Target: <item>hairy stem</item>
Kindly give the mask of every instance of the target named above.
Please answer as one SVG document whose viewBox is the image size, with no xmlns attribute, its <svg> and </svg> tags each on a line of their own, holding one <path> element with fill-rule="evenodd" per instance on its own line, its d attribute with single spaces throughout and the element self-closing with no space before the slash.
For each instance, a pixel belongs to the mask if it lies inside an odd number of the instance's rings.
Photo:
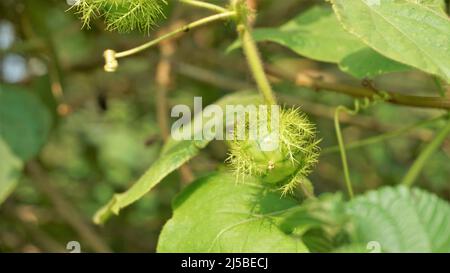
<svg viewBox="0 0 450 273">
<path fill-rule="evenodd" d="M 417 179 L 425 165 L 434 153 L 436 152 L 446 139 L 450 133 L 450 118 L 447 123 L 444 127 L 433 140 L 434 141 L 430 142 L 420 154 L 411 167 L 403 179 L 402 184 L 409 187 L 412 186 Z"/>
<path fill-rule="evenodd" d="M 251 28 L 246 24 L 242 23 L 238 25 L 238 30 L 242 44 L 244 52 L 247 58 L 248 64 L 250 68 L 257 85 L 266 103 L 270 105 L 274 105 L 277 104 L 276 99 L 269 81 L 267 76 L 264 70 L 264 66 L 260 57 L 258 49 L 254 40 L 251 34 Z"/>
<path fill-rule="evenodd" d="M 179 28 L 173 31 L 142 45 L 132 49 L 126 51 L 115 53 L 115 58 L 121 58 L 129 56 L 138 53 L 158 44 L 163 41 L 170 39 L 181 33 L 186 32 L 192 29 L 211 23 L 216 21 L 230 18 L 236 15 L 236 12 L 232 11 L 229 11 L 213 15 L 199 20 L 186 25 Z"/>
<path fill-rule="evenodd" d="M 345 181 L 349 197 L 353 200 L 354 194 L 350 176 L 348 165 L 347 157 L 344 143 L 341 129 L 339 119 L 339 115 L 341 111 L 346 111 L 350 113 L 351 114 L 355 114 L 351 111 L 347 111 L 349 110 L 343 106 L 338 106 L 336 109 L 334 117 L 334 121 L 337 138 L 340 151 L 343 169 L 344 173 Z"/>
<path fill-rule="evenodd" d="M 196 7 L 204 8 L 210 10 L 220 13 L 224 13 L 228 11 L 228 10 L 220 6 L 213 4 L 201 1 L 193 0 L 178 0 L 182 3 Z"/>
</svg>

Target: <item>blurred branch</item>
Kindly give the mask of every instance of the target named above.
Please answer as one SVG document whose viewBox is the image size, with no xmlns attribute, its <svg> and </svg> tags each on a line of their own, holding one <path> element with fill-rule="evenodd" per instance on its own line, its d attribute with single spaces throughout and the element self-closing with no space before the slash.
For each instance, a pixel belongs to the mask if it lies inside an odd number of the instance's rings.
<svg viewBox="0 0 450 273">
<path fill-rule="evenodd" d="M 318 103 L 311 102 L 304 99 L 289 95 L 281 94 L 280 97 L 281 101 L 289 105 L 299 105 L 303 111 L 312 115 L 331 120 L 333 120 L 335 108 Z M 361 116 L 352 116 L 345 113 L 341 113 L 340 122 L 366 129 L 383 133 L 389 133 L 398 130 L 402 130 L 397 125 L 381 123 L 376 119 L 371 117 Z M 434 135 L 433 131 L 425 128 L 420 129 L 416 127 L 410 130 L 410 137 L 417 139 L 421 141 L 428 141 L 432 139 Z"/>
<path fill-rule="evenodd" d="M 181 62 L 175 62 L 175 67 L 178 73 L 184 76 L 206 83 L 219 87 L 226 90 L 232 91 L 254 89 L 257 87 L 255 87 L 246 82 L 224 76 L 207 69 L 189 64 Z"/>
<path fill-rule="evenodd" d="M 245 0 L 247 1 L 247 5 L 248 7 L 252 12 L 256 14 L 258 6 L 257 0 Z M 255 21 L 255 16 L 250 16 L 249 19 L 249 23 L 252 27 L 254 25 Z"/>
<path fill-rule="evenodd" d="M 247 0 L 247 4 L 250 9 L 255 10 L 257 9 L 257 0 Z"/>
<path fill-rule="evenodd" d="M 250 90 L 256 88 L 248 83 L 235 78 L 224 76 L 206 68 L 199 67 L 194 65 L 181 62 L 174 62 L 177 72 L 182 75 L 223 89 L 228 91 L 245 90 Z M 302 110 L 313 115 L 332 120 L 334 116 L 334 108 L 322 104 L 311 102 L 295 96 L 283 94 L 278 94 L 282 102 L 288 105 L 301 105 Z M 398 127 L 391 124 L 383 124 L 376 120 L 377 119 L 361 116 L 353 117 L 344 113 L 341 116 L 341 122 L 357 126 L 363 128 L 380 132 L 389 132 L 400 129 Z M 434 135 L 432 131 L 427 129 L 418 129 L 416 128 L 410 132 L 410 136 L 422 141 L 429 141 Z"/>
<path fill-rule="evenodd" d="M 12 206 L 7 208 L 2 211 L 4 218 L 8 217 L 17 221 L 20 227 L 30 236 L 33 241 L 33 244 L 35 244 L 45 252 L 60 253 L 65 252 L 65 247 L 62 245 L 43 230 L 39 228 L 39 217 L 33 207 L 24 205 L 20 205 L 16 207 Z"/>
<path fill-rule="evenodd" d="M 416 128 L 424 126 L 429 125 L 447 116 L 448 115 L 440 115 L 442 116 L 435 117 L 427 120 L 421 121 L 415 123 L 399 129 L 379 135 L 351 143 L 345 145 L 346 150 L 354 149 L 384 141 L 400 136 L 409 132 Z M 339 151 L 339 146 L 334 146 L 332 147 L 328 147 L 323 149 L 322 154 L 334 153 Z"/>
<path fill-rule="evenodd" d="M 169 118 L 168 117 L 169 113 L 167 95 L 170 88 L 171 83 L 172 79 L 172 64 L 169 58 L 175 53 L 175 44 L 171 41 L 165 41 L 160 44 L 161 57 L 156 70 L 156 78 L 155 80 L 157 85 L 156 90 L 156 104 L 157 114 L 157 119 L 164 141 L 170 138 Z M 187 164 L 183 164 L 178 170 L 180 174 L 183 184 L 188 184 L 194 180 L 194 176 L 191 170 Z"/>
<path fill-rule="evenodd" d="M 351 85 L 333 81 L 325 80 L 323 78 L 334 78 L 329 76 L 324 72 L 318 71 L 319 76 L 302 73 L 295 71 L 283 71 L 272 65 L 265 65 L 266 72 L 272 77 L 292 82 L 301 87 L 305 87 L 313 90 L 331 92 L 342 94 L 357 98 L 367 98 L 371 99 L 379 92 L 367 81 L 362 81 L 368 85 L 362 86 Z M 381 90 L 386 93 L 391 97 L 386 102 L 399 105 L 415 107 L 427 109 L 437 109 L 450 110 L 450 99 L 448 98 L 425 96 L 413 96 L 389 91 Z M 196 53 L 190 54 L 196 58 L 196 62 L 201 60 L 205 62 L 215 62 L 214 65 L 218 65 L 230 67 L 235 70 L 240 68 L 238 65 L 236 68 L 236 60 L 232 60 L 231 62 L 225 62 L 221 56 L 213 52 L 202 52 L 202 54 L 195 54 Z M 216 62 L 220 59 L 220 63 Z"/>
<path fill-rule="evenodd" d="M 22 30 L 24 34 L 28 41 L 38 41 L 41 45 L 41 54 L 43 58 L 46 61 L 48 69 L 48 74 L 50 79 L 51 85 L 51 91 L 58 106 L 56 110 L 59 115 L 63 116 L 67 115 L 70 111 L 70 107 L 65 103 L 63 81 L 63 73 L 58 54 L 52 36 L 52 32 L 46 29 L 45 36 L 39 35 L 35 30 L 33 24 L 34 24 L 33 20 L 26 16 L 21 16 L 21 24 Z"/>
<path fill-rule="evenodd" d="M 357 98 L 366 98 L 373 99 L 377 92 L 373 87 L 361 87 L 348 85 L 337 82 L 329 82 L 324 80 L 320 77 L 312 76 L 305 73 L 291 73 L 282 71 L 271 66 L 266 66 L 267 73 L 280 78 L 294 82 L 298 86 L 310 88 L 319 91 L 328 91 L 348 95 Z M 399 105 L 425 108 L 450 110 L 450 99 L 438 97 L 417 96 L 413 96 L 392 92 L 385 92 L 389 95 L 389 99 L 385 101 Z"/>
<path fill-rule="evenodd" d="M 111 249 L 107 245 L 88 223 L 75 207 L 71 205 L 63 195 L 52 183 L 49 177 L 44 172 L 38 162 L 31 161 L 26 165 L 26 170 L 35 186 L 35 187 L 49 199 L 57 213 L 71 226 L 86 243 L 90 245 L 95 252 L 111 252 Z"/>
<path fill-rule="evenodd" d="M 167 42 L 160 44 L 161 57 L 156 69 L 156 75 L 155 79 L 157 87 L 156 88 L 156 98 L 157 120 L 164 140 L 167 140 L 170 136 L 169 121 L 167 116 L 169 112 L 168 107 L 167 94 L 170 87 L 171 81 L 171 63 L 167 58 L 174 54 L 175 48 L 173 44 L 174 43 Z"/>
<path fill-rule="evenodd" d="M 65 247 L 58 242 L 56 240 L 40 229 L 34 224 L 26 222 L 21 222 L 22 225 L 25 229 L 33 238 L 39 246 L 43 248 L 45 252 L 59 253 L 63 253 L 67 251 L 66 250 Z"/>
</svg>

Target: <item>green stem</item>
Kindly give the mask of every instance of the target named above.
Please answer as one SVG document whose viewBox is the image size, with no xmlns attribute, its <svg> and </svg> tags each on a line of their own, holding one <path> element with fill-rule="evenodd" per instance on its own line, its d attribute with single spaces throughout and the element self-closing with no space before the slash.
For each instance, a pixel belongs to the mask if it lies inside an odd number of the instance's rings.
<svg viewBox="0 0 450 273">
<path fill-rule="evenodd" d="M 220 13 L 224 13 L 228 11 L 228 10 L 220 6 L 213 4 L 201 1 L 193 0 L 178 0 L 182 3 L 197 7 L 203 8 L 214 11 Z"/>
<path fill-rule="evenodd" d="M 436 152 L 446 139 L 450 132 L 450 118 L 446 125 L 438 134 L 425 148 L 420 154 L 411 167 L 408 172 L 402 180 L 402 184 L 409 187 L 413 185 L 413 184 L 417 179 L 422 170 L 433 154 Z"/>
<path fill-rule="evenodd" d="M 246 24 L 242 23 L 238 25 L 238 30 L 245 55 L 246 55 L 248 64 L 250 68 L 254 78 L 263 97 L 265 101 L 268 105 L 273 105 L 277 104 L 277 102 L 273 91 L 264 69 L 264 68 L 258 49 L 254 40 L 251 34 L 251 28 Z"/>
<path fill-rule="evenodd" d="M 336 109 L 334 117 L 334 121 L 337 138 L 340 151 L 345 180 L 346 185 L 349 197 L 353 200 L 354 194 L 350 176 L 348 165 L 347 157 L 344 143 L 339 120 L 339 115 L 341 111 L 346 111 L 352 113 L 351 111 L 347 111 L 349 110 L 343 106 L 338 106 Z"/>
<path fill-rule="evenodd" d="M 247 59 L 247 62 L 259 91 L 264 99 L 265 103 L 268 105 L 277 105 L 277 100 L 271 86 L 265 70 L 264 71 L 264 66 L 255 41 L 252 35 L 252 28 L 248 22 L 250 11 L 245 0 L 232 0 L 231 4 L 236 13 L 237 29 L 244 53 Z"/>
<path fill-rule="evenodd" d="M 438 90 L 440 96 L 444 98 L 445 98 L 446 94 L 446 91 L 444 87 L 439 78 L 440 77 L 434 76 L 432 76 L 433 81 L 435 84 Z"/>
<path fill-rule="evenodd" d="M 232 11 L 228 11 L 222 13 L 213 15 L 199 20 L 186 25 L 153 40 L 147 43 L 132 49 L 121 52 L 115 53 L 115 58 L 121 58 L 136 54 L 158 44 L 163 41 L 170 39 L 181 33 L 189 31 L 191 29 L 199 27 L 215 21 L 226 19 L 230 18 L 236 15 L 236 12 Z"/>
<path fill-rule="evenodd" d="M 400 136 L 416 128 L 422 127 L 433 123 L 445 117 L 447 115 L 440 115 L 442 116 L 435 117 L 427 120 L 421 121 L 415 123 L 399 129 L 394 131 L 368 138 L 348 144 L 346 146 L 346 150 L 355 149 L 365 146 L 378 143 L 393 138 Z M 340 146 L 334 146 L 332 147 L 324 148 L 321 153 L 322 155 L 337 152 L 340 150 Z"/>
</svg>

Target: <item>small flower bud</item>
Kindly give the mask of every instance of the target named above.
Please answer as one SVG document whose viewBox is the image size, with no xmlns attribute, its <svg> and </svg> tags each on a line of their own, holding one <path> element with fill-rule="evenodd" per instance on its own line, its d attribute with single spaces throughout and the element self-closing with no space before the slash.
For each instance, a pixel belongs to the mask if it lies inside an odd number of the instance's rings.
<svg viewBox="0 0 450 273">
<path fill-rule="evenodd" d="M 107 49 L 104 53 L 105 62 L 104 69 L 107 72 L 115 72 L 117 69 L 119 65 L 117 60 L 116 57 L 116 52 L 113 50 Z"/>
</svg>

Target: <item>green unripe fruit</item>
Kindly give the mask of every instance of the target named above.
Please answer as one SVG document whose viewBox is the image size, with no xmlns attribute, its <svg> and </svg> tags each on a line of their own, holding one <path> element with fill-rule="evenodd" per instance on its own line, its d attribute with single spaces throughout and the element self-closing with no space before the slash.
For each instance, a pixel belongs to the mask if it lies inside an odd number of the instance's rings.
<svg viewBox="0 0 450 273">
<path fill-rule="evenodd" d="M 228 161 L 236 174 L 238 180 L 242 180 L 247 175 L 260 177 L 261 182 L 276 185 L 280 185 L 285 193 L 290 192 L 309 175 L 316 163 L 319 155 L 319 150 L 315 127 L 300 110 L 292 109 L 284 109 L 280 111 L 278 132 L 274 133 L 268 133 L 264 135 L 259 135 L 255 140 L 248 137 L 252 132 L 247 133 L 245 139 L 241 140 L 234 140 L 229 142 L 230 149 Z M 277 143 L 273 149 L 268 150 L 263 148 L 266 143 Z M 249 125 L 245 128 L 252 130 Z"/>
</svg>

